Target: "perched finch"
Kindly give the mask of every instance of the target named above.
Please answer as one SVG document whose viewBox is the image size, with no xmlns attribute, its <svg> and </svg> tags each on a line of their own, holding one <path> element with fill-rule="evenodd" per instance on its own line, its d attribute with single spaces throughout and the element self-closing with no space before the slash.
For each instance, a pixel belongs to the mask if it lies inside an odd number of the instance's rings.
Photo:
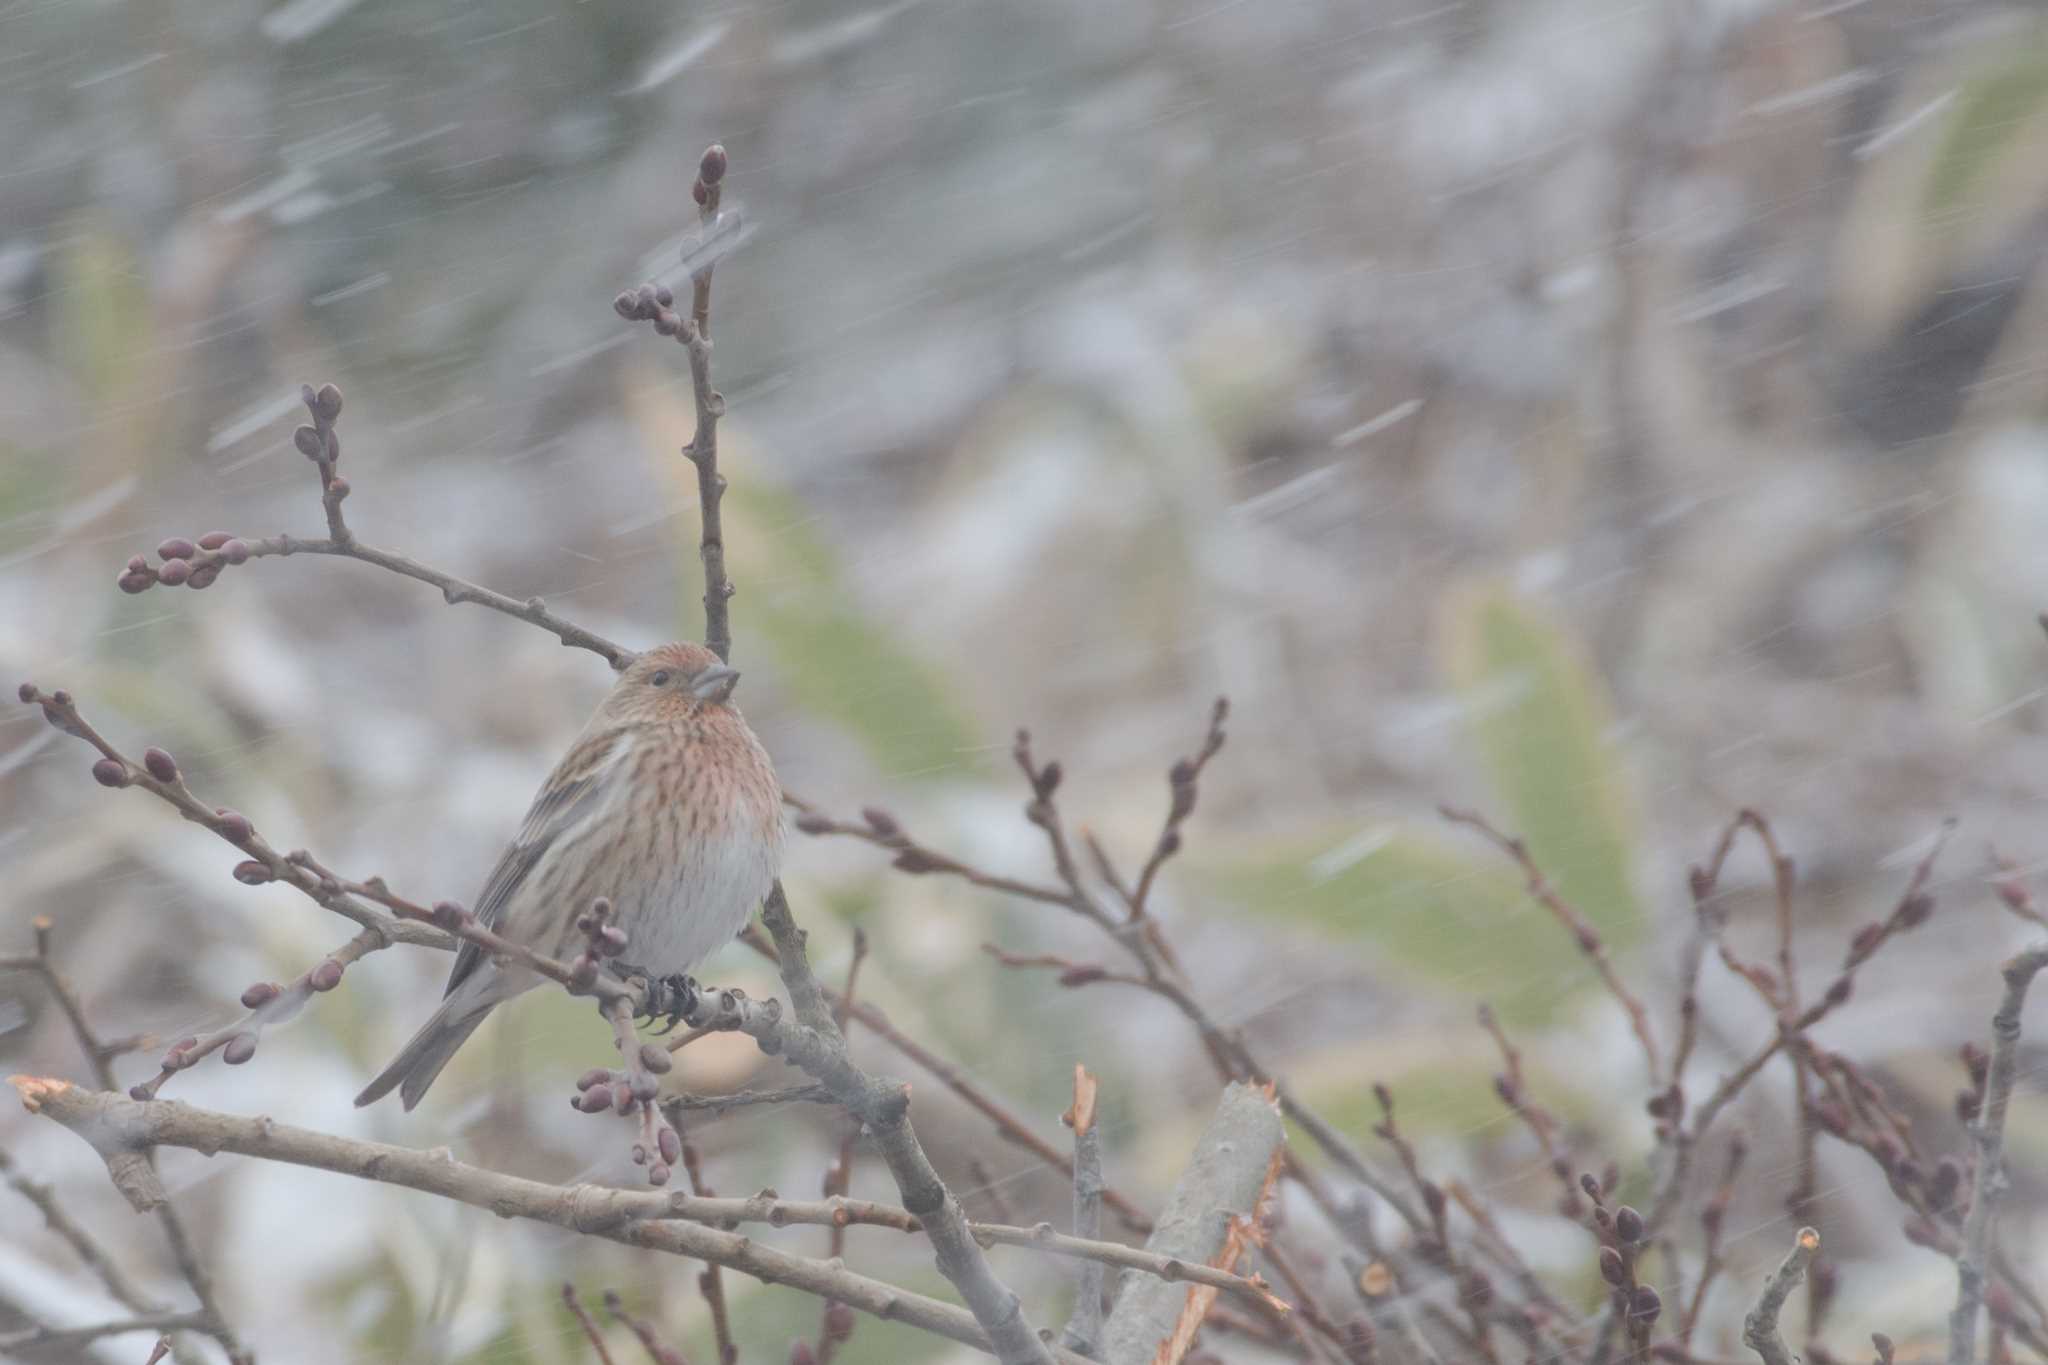
<svg viewBox="0 0 2048 1365">
<path fill-rule="evenodd" d="M 647 651 L 629 666 L 534 799 L 520 830 L 491 873 L 474 908 L 480 924 L 545 955 L 566 959 L 577 946 L 576 920 L 598 896 L 610 898 L 615 923 L 628 937 L 620 960 L 651 979 L 685 972 L 737 935 L 777 877 L 785 837 L 779 787 L 768 756 L 730 698 L 740 675 L 700 644 L 676 642 Z M 496 1005 L 543 980 L 529 969 L 488 959 L 480 947 L 465 942 L 457 955 L 441 1005 L 395 1059 L 354 1101 L 365 1106 L 398 1087 L 406 1110 L 414 1108 L 447 1062 Z"/>
</svg>

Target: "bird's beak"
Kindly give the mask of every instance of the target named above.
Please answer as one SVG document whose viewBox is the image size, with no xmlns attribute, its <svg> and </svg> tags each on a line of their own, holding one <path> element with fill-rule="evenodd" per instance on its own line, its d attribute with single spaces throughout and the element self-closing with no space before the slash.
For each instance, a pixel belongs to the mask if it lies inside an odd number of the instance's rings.
<svg viewBox="0 0 2048 1365">
<path fill-rule="evenodd" d="M 703 669 L 690 682 L 690 692 L 700 701 L 722 703 L 729 699 L 740 677 L 739 671 L 725 664 L 713 664 Z"/>
</svg>

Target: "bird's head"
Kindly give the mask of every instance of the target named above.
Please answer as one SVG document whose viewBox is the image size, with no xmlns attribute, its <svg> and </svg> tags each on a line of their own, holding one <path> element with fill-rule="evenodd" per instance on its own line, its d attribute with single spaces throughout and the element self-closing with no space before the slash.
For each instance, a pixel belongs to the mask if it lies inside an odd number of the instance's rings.
<svg viewBox="0 0 2048 1365">
<path fill-rule="evenodd" d="M 738 671 L 721 662 L 711 650 L 692 641 L 665 644 L 641 653 L 621 674 L 602 708 L 621 722 L 687 718 L 711 708 L 724 708 L 741 677 Z"/>
</svg>

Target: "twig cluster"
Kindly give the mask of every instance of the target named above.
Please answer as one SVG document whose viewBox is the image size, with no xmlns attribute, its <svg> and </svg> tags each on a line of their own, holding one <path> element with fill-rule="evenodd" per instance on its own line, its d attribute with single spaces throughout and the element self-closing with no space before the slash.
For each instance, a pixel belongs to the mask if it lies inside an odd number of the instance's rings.
<svg viewBox="0 0 2048 1365">
<path fill-rule="evenodd" d="M 2048 1311 L 1996 1240 L 2008 1118 L 2025 996 L 2048 960 L 2048 942 L 2009 960 L 1989 1049 L 1964 1052 L 1966 1154 L 1934 1156 L 1870 1073 L 1814 1035 L 1852 996 L 1860 968 L 1936 912 L 1930 884 L 1944 829 L 1889 913 L 1858 930 L 1817 994 L 1802 977 L 1794 867 L 1763 815 L 1741 811 L 1691 878 L 1692 929 L 1679 965 L 1675 1017 L 1664 1030 L 1594 924 L 1547 879 L 1533 850 L 1474 811 L 1442 808 L 1509 858 L 1615 1001 L 1640 1052 L 1655 1150 L 1643 1208 L 1620 1202 L 1621 1163 L 1584 1150 L 1536 1092 L 1517 1045 L 1489 1008 L 1478 1019 L 1502 1057 L 1494 1089 L 1560 1186 L 1555 1213 L 1587 1232 L 1601 1296 L 1540 1277 L 1480 1192 L 1430 1172 L 1386 1085 L 1374 1084 L 1382 1159 L 1369 1157 L 1204 1001 L 1158 907 L 1162 870 L 1182 850 L 1208 768 L 1226 746 L 1229 704 L 1217 699 L 1193 750 L 1167 767 L 1164 813 L 1142 856 L 1125 861 L 1062 810 L 1066 773 L 1019 729 L 1011 751 L 1048 870 L 1027 876 L 989 869 L 917 837 L 879 805 L 842 819 L 791 795 L 799 830 L 873 845 L 902 875 L 942 877 L 1073 916 L 1101 936 L 1099 959 L 985 946 L 1003 969 L 1047 973 L 1055 988 L 1134 991 L 1173 1010 L 1208 1057 L 1225 1096 L 1193 1161 L 1158 1214 L 1108 1180 L 1099 1080 L 1079 1064 L 1059 1143 L 860 994 L 864 936 L 837 991 L 819 982 L 784 888 L 776 885 L 747 941 L 777 965 L 784 999 L 694 984 L 678 998 L 612 970 L 628 943 L 603 899 L 580 908 L 581 951 L 562 962 L 500 938 L 457 902 L 417 900 L 270 842 L 238 811 L 203 800 L 165 749 L 131 757 L 92 724 L 71 694 L 23 683 L 20 699 L 96 752 L 90 773 L 103 787 L 141 789 L 239 850 L 238 883 L 283 883 L 353 925 L 354 933 L 290 980 L 251 983 L 234 1023 L 165 1046 L 154 1076 L 120 1090 L 113 1063 L 154 1039 L 101 1040 L 52 956 L 52 925 L 37 921 L 33 954 L 0 962 L 41 978 L 87 1054 L 92 1088 L 43 1077 L 13 1078 L 24 1104 L 89 1142 L 130 1204 L 158 1218 L 196 1308 L 172 1310 L 130 1279 L 58 1197 L 0 1154 L 0 1173 L 133 1316 L 81 1328 L 30 1327 L 0 1349 L 58 1348 L 133 1330 L 161 1334 L 152 1362 L 195 1333 L 248 1360 L 153 1164 L 160 1147 L 229 1152 L 379 1181 L 698 1263 L 720 1365 L 737 1365 L 724 1272 L 796 1288 L 821 1300 L 816 1329 L 790 1342 L 792 1365 L 831 1365 L 864 1311 L 987 1351 L 1010 1365 L 1097 1360 L 1114 1365 L 1193 1358 L 1210 1334 L 1236 1334 L 1282 1356 L 1315 1362 L 1535 1361 L 1590 1365 L 1651 1358 L 1691 1365 L 1710 1289 L 1728 1272 L 1725 1224 L 1750 1144 L 1714 1125 L 1780 1057 L 1791 1077 L 1797 1148 L 1785 1207 L 1802 1224 L 1819 1222 L 1817 1164 L 1823 1140 L 1861 1151 L 1879 1166 L 1905 1213 L 1902 1236 L 1954 1258 L 1959 1290 L 1949 1332 L 1951 1365 L 1974 1365 L 1978 1324 L 1988 1308 L 1996 1359 L 2016 1341 L 2048 1359 Z M 394 945 L 449 950 L 468 943 L 598 1003 L 620 1059 L 578 1079 L 574 1108 L 629 1119 L 647 1189 L 543 1184 L 429 1153 L 193 1108 L 159 1098 L 171 1078 L 215 1055 L 228 1066 L 253 1062 L 264 1034 L 340 987 L 351 964 Z M 308 420 L 292 437 L 317 477 L 325 537 L 177 536 L 125 564 L 120 590 L 212 586 L 231 567 L 301 553 L 357 559 L 530 624 L 622 668 L 633 652 L 553 613 L 361 541 L 346 520 L 338 387 L 304 388 Z M 700 218 L 687 308 L 653 282 L 617 295 L 615 312 L 685 346 L 697 415 L 687 457 L 699 480 L 706 643 L 723 659 L 733 650 L 716 429 L 725 404 L 710 381 L 712 267 L 735 222 L 722 205 L 728 157 L 715 145 L 700 158 L 692 193 Z M 1007 1139 L 1072 1178 L 1072 1230 L 970 1219 L 912 1125 L 912 1087 L 860 1066 L 847 1043 L 854 1026 L 938 1081 Z M 802 1102 L 831 1106 L 841 1126 L 815 1200 L 718 1196 L 689 1135 L 694 1123 L 742 1108 Z M 1767 1365 L 1791 1360 L 1778 1320 L 1795 1290 L 1806 1285 L 1804 1359 L 1830 1360 L 1820 1341 L 1837 1275 L 1804 1225 L 1742 1325 L 1742 1341 Z M 802 1084 L 712 1097 L 664 1090 L 676 1050 L 715 1032 L 736 1032 L 806 1074 Z M 1712 963 L 1746 983 L 1773 1020 L 1772 1036 L 1699 1096 L 1700 980 Z M 1719 878 L 1744 834 L 1761 842 L 1773 872 L 1776 953 L 1753 961 L 1732 944 Z M 960 1302 L 944 1303 L 847 1268 L 854 1228 L 924 1238 Z M 985 1254 L 998 1245 L 1073 1261 L 1075 1302 L 1060 1333 L 1040 1327 Z M 685 1358 L 658 1326 L 606 1291 L 604 1313 L 658 1365 Z M 824 1258 L 803 1257 L 737 1231 L 747 1224 L 825 1228 Z M 2036 928 L 2048 925 L 2016 872 L 2001 863 L 1994 884 L 2006 909 Z M 856 1160 L 879 1160 L 901 1204 L 851 1198 Z M 615 1344 L 571 1284 L 562 1303 L 602 1363 Z M 690 1027 L 667 1044 L 641 1039 L 635 1021 L 662 1012 Z M 1712 1188 L 1695 1191 L 1692 1175 L 1710 1141 L 1720 1145 Z M 1104 1238 L 1105 1211 L 1146 1246 Z M 1314 1216 L 1280 1217 L 1284 1185 Z M 1300 1152 L 1281 1141 L 1282 1117 L 1308 1139 Z"/>
</svg>

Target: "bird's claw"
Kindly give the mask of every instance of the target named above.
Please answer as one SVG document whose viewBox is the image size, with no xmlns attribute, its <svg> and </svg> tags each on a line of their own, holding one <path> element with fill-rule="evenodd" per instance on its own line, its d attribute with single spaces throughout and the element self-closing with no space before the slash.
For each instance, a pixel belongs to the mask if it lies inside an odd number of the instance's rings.
<svg viewBox="0 0 2048 1365">
<path fill-rule="evenodd" d="M 658 1037 L 671 1032 L 695 1011 L 699 989 L 698 983 L 690 976 L 678 973 L 657 979 L 650 979 L 646 999 L 646 1017 L 650 1020 L 663 1019 L 662 1027 L 652 1030 Z"/>
</svg>

